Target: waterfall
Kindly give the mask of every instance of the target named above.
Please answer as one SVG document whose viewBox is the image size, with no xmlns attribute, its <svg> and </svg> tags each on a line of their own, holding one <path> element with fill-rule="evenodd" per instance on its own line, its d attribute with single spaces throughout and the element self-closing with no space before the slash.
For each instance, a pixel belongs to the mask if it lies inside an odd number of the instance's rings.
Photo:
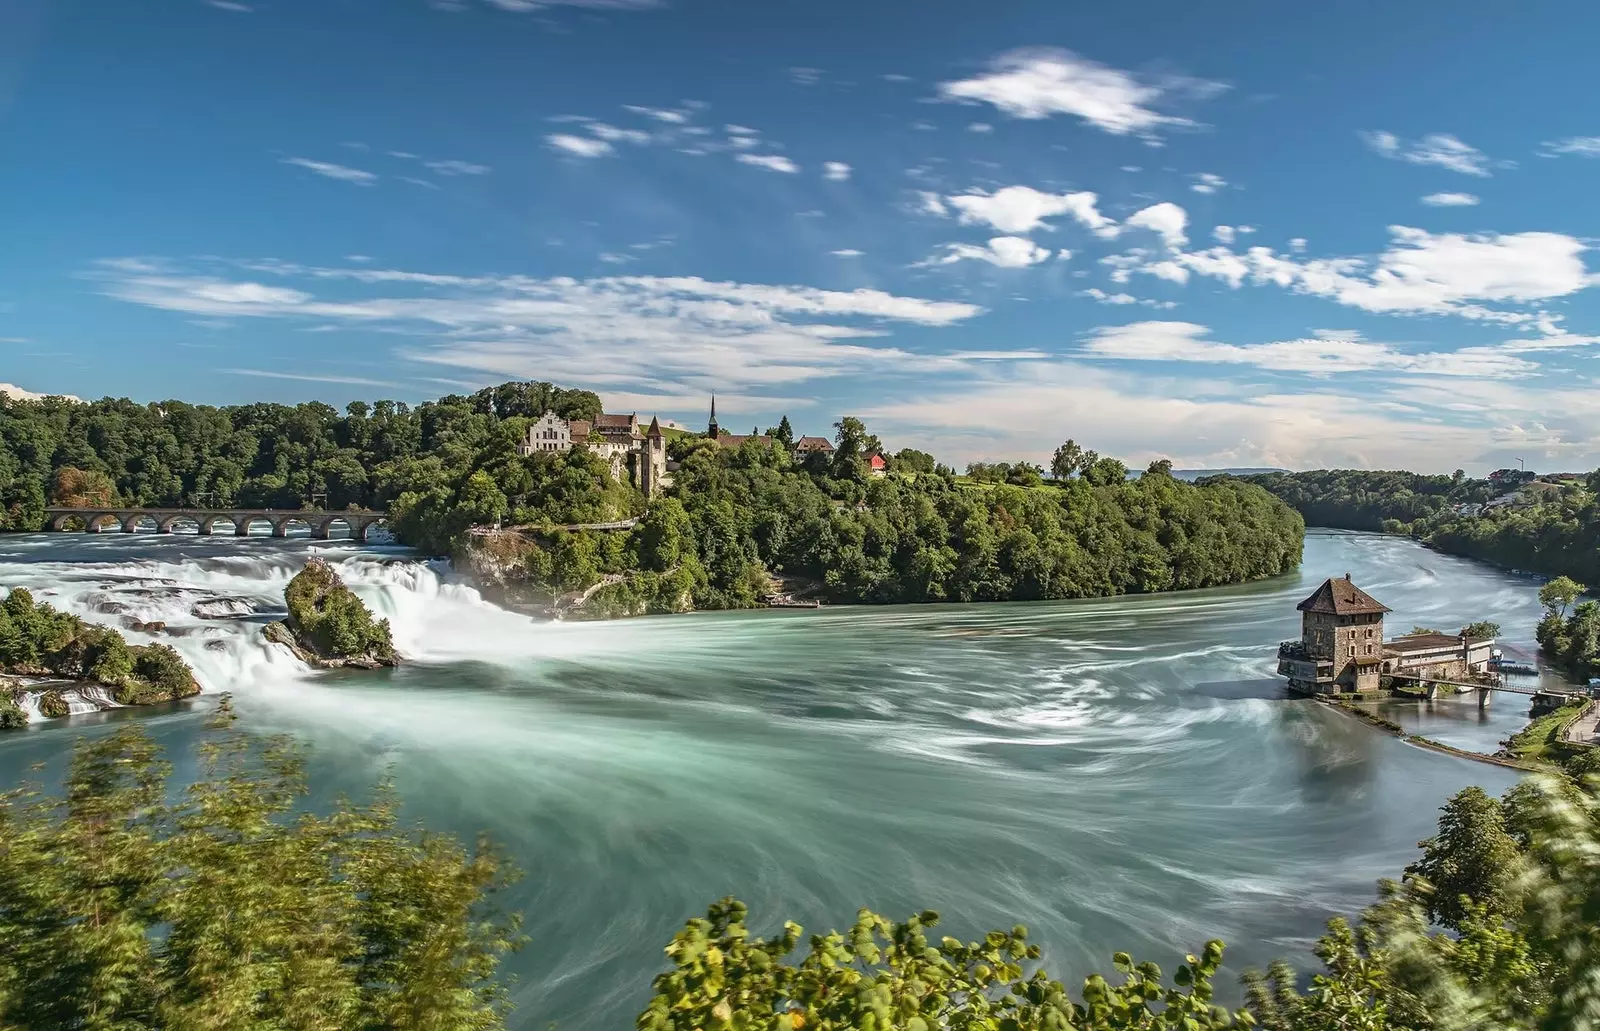
<svg viewBox="0 0 1600 1031">
<path fill-rule="evenodd" d="M 388 618 L 397 648 L 406 660 L 423 663 L 468 660 L 511 662 L 539 654 L 559 654 L 566 650 L 560 639 L 584 636 L 496 607 L 452 575 L 447 563 L 419 561 L 404 550 L 346 543 L 141 535 L 86 540 L 54 534 L 6 538 L 0 549 L 0 596 L 19 586 L 29 589 L 36 598 L 88 621 L 119 629 L 132 644 L 164 643 L 173 646 L 192 667 L 203 692 L 295 692 L 309 686 L 318 675 L 283 648 L 264 641 L 260 627 L 284 616 L 284 586 L 313 554 L 325 558 L 379 618 Z M 58 688 L 74 714 L 116 707 L 106 690 L 97 686 Z M 29 691 L 22 706 L 32 719 L 39 719 L 39 691 Z"/>
</svg>

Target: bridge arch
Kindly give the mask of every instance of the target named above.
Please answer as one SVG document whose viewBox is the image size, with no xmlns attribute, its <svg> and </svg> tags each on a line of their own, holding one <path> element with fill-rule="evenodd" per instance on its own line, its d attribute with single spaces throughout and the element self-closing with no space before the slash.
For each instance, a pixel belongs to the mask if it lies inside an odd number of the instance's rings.
<svg viewBox="0 0 1600 1031">
<path fill-rule="evenodd" d="M 179 524 L 188 524 L 194 527 L 197 534 L 201 532 L 201 523 L 195 516 L 180 514 L 166 517 L 157 522 L 157 534 L 172 534 Z"/>
<path fill-rule="evenodd" d="M 260 513 L 236 513 L 230 517 L 234 525 L 235 536 L 242 537 L 251 536 L 251 528 L 257 521 L 267 523 L 271 530 L 276 531 L 273 521 L 270 517 Z M 276 536 L 275 531 L 271 534 Z"/>
<path fill-rule="evenodd" d="M 272 520 L 272 536 L 282 538 L 289 536 L 289 527 L 296 525 L 305 527 L 309 535 L 315 535 L 316 525 L 320 525 L 320 521 L 315 522 L 311 519 L 298 515 L 278 517 Z"/>
<path fill-rule="evenodd" d="M 123 533 L 131 534 L 139 532 L 141 526 L 147 523 L 153 531 L 160 532 L 160 522 L 155 516 L 141 512 L 133 512 L 120 519 L 120 528 Z"/>
<path fill-rule="evenodd" d="M 121 526 L 121 519 L 115 512 L 96 512 L 83 517 L 85 525 L 85 532 L 94 533 L 100 533 L 109 526 Z"/>
</svg>

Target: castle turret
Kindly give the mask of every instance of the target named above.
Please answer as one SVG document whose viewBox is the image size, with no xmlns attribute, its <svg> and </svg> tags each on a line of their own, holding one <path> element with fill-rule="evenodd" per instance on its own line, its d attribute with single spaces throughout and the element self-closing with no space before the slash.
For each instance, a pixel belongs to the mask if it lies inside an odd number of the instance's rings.
<svg viewBox="0 0 1600 1031">
<path fill-rule="evenodd" d="M 642 459 L 639 465 L 640 471 L 640 487 L 647 498 L 652 497 L 662 488 L 666 472 L 665 438 L 657 418 L 653 417 L 645 436 Z"/>
</svg>

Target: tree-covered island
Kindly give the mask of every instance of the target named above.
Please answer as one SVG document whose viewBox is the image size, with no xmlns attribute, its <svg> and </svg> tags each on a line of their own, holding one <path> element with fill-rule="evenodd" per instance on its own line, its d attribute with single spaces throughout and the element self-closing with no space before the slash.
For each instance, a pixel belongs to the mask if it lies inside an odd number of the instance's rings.
<svg viewBox="0 0 1600 1031">
<path fill-rule="evenodd" d="M 450 554 L 505 600 L 567 608 L 581 598 L 583 613 L 600 616 L 754 606 L 778 594 L 854 603 L 1060 599 L 1212 586 L 1277 575 L 1298 565 L 1304 524 L 1290 508 L 1253 484 L 1226 482 L 1198 486 L 1175 480 L 1163 462 L 1130 479 L 1123 464 L 1069 444 L 1059 449 L 1049 477 L 1028 462 L 979 464 L 962 477 L 913 447 L 891 454 L 859 419 L 838 419 L 829 439 L 795 436 L 787 423 L 742 437 L 670 432 L 665 444 L 673 484 L 649 498 L 606 455 L 595 430 L 563 450 L 529 450 L 530 427 L 550 412 L 571 426 L 592 426 L 603 416 L 597 394 L 539 383 L 511 383 L 416 405 L 354 402 L 342 413 L 322 403 L 212 407 L 175 402 L 0 400 L 0 529 L 40 530 L 46 504 L 231 505 L 300 509 L 314 497 L 331 509 L 355 506 L 388 510 L 396 538 L 430 554 Z M 624 531 L 552 528 L 629 520 L 638 522 Z M 521 527 L 515 534 L 476 535 L 474 527 Z"/>
</svg>

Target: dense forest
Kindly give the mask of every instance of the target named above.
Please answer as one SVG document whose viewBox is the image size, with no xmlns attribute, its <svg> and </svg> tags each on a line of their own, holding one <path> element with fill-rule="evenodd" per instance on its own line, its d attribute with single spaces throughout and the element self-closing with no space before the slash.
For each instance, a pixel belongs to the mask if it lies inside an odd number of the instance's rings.
<svg viewBox="0 0 1600 1031">
<path fill-rule="evenodd" d="M 1600 582 L 1600 505 L 1596 502 L 1600 473 L 1591 473 L 1584 484 L 1567 483 L 1521 502 L 1471 514 L 1458 514 L 1457 506 L 1478 505 L 1528 485 L 1534 475 L 1501 469 L 1489 479 L 1470 479 L 1459 473 L 1451 477 L 1403 472 L 1348 470 L 1322 470 L 1247 476 L 1240 479 L 1260 485 L 1295 508 L 1309 525 L 1406 533 L 1443 552 L 1474 558 L 1505 567 L 1555 576 L 1570 575 L 1591 583 Z"/>
<path fill-rule="evenodd" d="M 812 595 L 843 603 L 1067 598 L 1209 586 L 1275 575 L 1293 568 L 1300 559 L 1303 525 L 1293 511 L 1256 486 L 1235 481 L 1198 486 L 1175 480 L 1163 463 L 1130 481 L 1121 462 L 1063 445 L 1046 483 L 1031 466 L 1020 483 L 980 466 L 975 478 L 959 477 L 923 452 L 906 448 L 891 458 L 892 476 L 870 477 L 866 460 L 884 448 L 858 419 L 839 420 L 834 455 L 798 456 L 779 439 L 727 448 L 703 436 L 677 435 L 669 445 L 677 482 L 652 505 L 582 445 L 564 453 L 517 453 L 530 420 L 545 412 L 591 420 L 601 406 L 595 394 L 538 383 L 512 383 L 409 407 L 398 402 L 352 403 L 343 414 L 324 404 L 207 407 L 178 403 L 15 401 L 0 397 L 0 520 L 7 529 L 38 529 L 45 503 L 78 504 L 325 506 L 386 508 L 398 539 L 434 554 L 455 554 L 481 571 L 540 592 L 580 591 L 611 578 L 592 602 L 597 615 L 754 605 L 780 582 L 803 581 Z M 532 532 L 469 550 L 467 529 L 502 522 L 529 528 L 644 515 L 632 533 Z"/>
<path fill-rule="evenodd" d="M 0 1025 L 9 1028 L 233 1028 L 500 1029 L 512 1015 L 498 964 L 512 948 L 560 950 L 561 937 L 527 942 L 518 916 L 498 909 L 495 895 L 518 875 L 493 843 L 407 829 L 397 819 L 398 797 L 382 785 L 369 806 L 341 801 L 326 811 L 304 811 L 306 754 L 285 742 L 238 732 L 225 699 L 201 755 L 167 757 L 137 725 L 79 741 L 60 796 L 24 784 L 0 797 Z M 1600 1008 L 1600 936 L 1593 917 L 1600 893 L 1600 811 L 1588 748 L 1561 775 L 1526 778 L 1499 800 L 1472 786 L 1450 799 L 1415 860 L 1354 923 L 1336 916 L 1314 949 L 1320 964 L 1307 978 L 1281 963 L 1245 974 L 1242 1007 L 1217 1003 L 1225 945 L 1209 940 L 1170 971 L 1117 952 L 1106 975 L 1090 974 L 1073 987 L 1047 971 L 1044 951 L 1021 925 L 966 939 L 942 932 L 932 910 L 895 922 L 864 908 L 845 929 L 805 937 L 802 927 L 725 898 L 686 925 L 665 947 L 665 970 L 650 984 L 607 985 L 641 1000 L 641 1031 L 928 1031 L 939 1028 L 1075 1031 L 1550 1031 L 1592 1028 Z M 171 789 L 172 762 L 197 765 L 190 788 Z M 517 1026 L 542 1025 L 539 1013 L 524 1013 Z"/>
</svg>

